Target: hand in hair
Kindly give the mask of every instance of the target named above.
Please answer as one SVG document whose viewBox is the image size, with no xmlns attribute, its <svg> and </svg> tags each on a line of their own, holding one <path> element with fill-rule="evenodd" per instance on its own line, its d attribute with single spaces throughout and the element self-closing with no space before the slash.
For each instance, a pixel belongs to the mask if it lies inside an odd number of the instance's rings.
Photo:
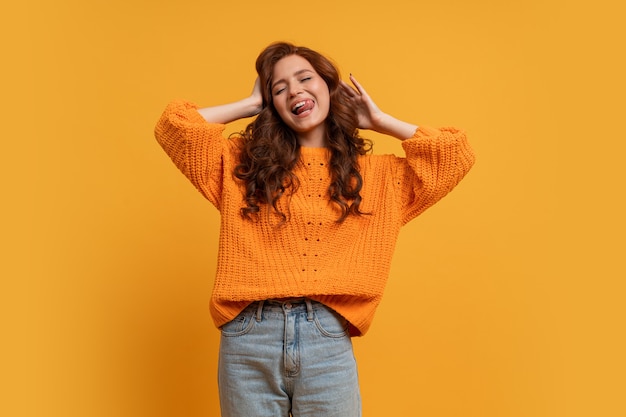
<svg viewBox="0 0 626 417">
<path fill-rule="evenodd" d="M 395 137 L 402 140 L 413 136 L 417 127 L 416 125 L 401 121 L 381 111 L 357 80 L 350 74 L 350 79 L 354 86 L 354 88 L 342 80 L 342 86 L 348 97 L 353 107 L 357 112 L 359 128 L 372 130 Z"/>
<path fill-rule="evenodd" d="M 213 123 L 222 123 L 224 124 L 244 118 L 255 116 L 262 110 L 262 99 L 260 82 L 257 76 L 251 95 L 236 102 L 199 109 L 198 111 L 206 121 Z"/>
<path fill-rule="evenodd" d="M 255 105 L 256 106 L 253 115 L 256 115 L 261 111 L 262 107 L 262 101 L 263 103 L 261 88 L 260 81 L 259 77 L 257 77 L 254 84 L 253 90 L 251 94 L 250 99 Z"/>
</svg>

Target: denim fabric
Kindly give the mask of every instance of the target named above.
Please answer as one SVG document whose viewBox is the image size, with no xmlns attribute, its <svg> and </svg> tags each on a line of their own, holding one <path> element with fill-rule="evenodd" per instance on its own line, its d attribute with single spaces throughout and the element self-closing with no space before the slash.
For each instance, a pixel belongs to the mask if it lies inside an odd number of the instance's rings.
<svg viewBox="0 0 626 417">
<path fill-rule="evenodd" d="M 251 304 L 236 318 L 222 327 L 218 373 L 221 411 L 223 417 L 338 417 L 361 417 L 361 405 L 356 364 L 346 320 L 323 304 L 306 299 L 287 301 L 262 301 Z"/>
</svg>

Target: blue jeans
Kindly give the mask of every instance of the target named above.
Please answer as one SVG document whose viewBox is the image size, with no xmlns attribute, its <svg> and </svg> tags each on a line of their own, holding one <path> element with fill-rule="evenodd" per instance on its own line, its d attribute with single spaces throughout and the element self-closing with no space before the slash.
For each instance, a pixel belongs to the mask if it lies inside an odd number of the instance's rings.
<svg viewBox="0 0 626 417">
<path fill-rule="evenodd" d="M 346 417 L 361 417 L 361 404 L 356 363 L 346 320 L 332 310 L 317 302 L 306 299 L 286 301 L 264 301 L 252 303 L 236 318 L 222 327 L 218 371 L 220 402 L 222 417 Z"/>
</svg>

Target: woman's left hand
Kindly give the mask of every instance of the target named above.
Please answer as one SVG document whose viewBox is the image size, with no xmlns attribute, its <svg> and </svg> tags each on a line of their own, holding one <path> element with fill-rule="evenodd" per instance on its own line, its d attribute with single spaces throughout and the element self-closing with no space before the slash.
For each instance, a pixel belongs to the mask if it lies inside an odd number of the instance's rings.
<svg viewBox="0 0 626 417">
<path fill-rule="evenodd" d="M 413 136 L 418 127 L 416 125 L 399 120 L 380 110 L 357 80 L 350 74 L 350 79 L 354 86 L 353 87 L 343 81 L 341 85 L 350 103 L 355 110 L 358 118 L 358 128 L 363 129 L 368 129 L 395 137 L 402 140 Z"/>
<path fill-rule="evenodd" d="M 358 117 L 358 127 L 361 129 L 377 130 L 377 126 L 379 126 L 384 114 L 373 101 L 357 80 L 350 73 L 350 81 L 354 84 L 354 88 L 342 80 L 342 87 L 356 112 Z"/>
</svg>

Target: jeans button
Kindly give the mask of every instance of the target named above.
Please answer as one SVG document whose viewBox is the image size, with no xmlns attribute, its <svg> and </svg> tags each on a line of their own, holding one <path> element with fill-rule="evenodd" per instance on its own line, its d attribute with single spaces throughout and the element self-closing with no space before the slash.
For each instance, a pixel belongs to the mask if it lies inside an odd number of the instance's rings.
<svg viewBox="0 0 626 417">
<path fill-rule="evenodd" d="M 288 302 L 288 303 L 285 304 L 285 308 L 287 309 L 291 309 L 292 305 L 292 304 Z"/>
</svg>

